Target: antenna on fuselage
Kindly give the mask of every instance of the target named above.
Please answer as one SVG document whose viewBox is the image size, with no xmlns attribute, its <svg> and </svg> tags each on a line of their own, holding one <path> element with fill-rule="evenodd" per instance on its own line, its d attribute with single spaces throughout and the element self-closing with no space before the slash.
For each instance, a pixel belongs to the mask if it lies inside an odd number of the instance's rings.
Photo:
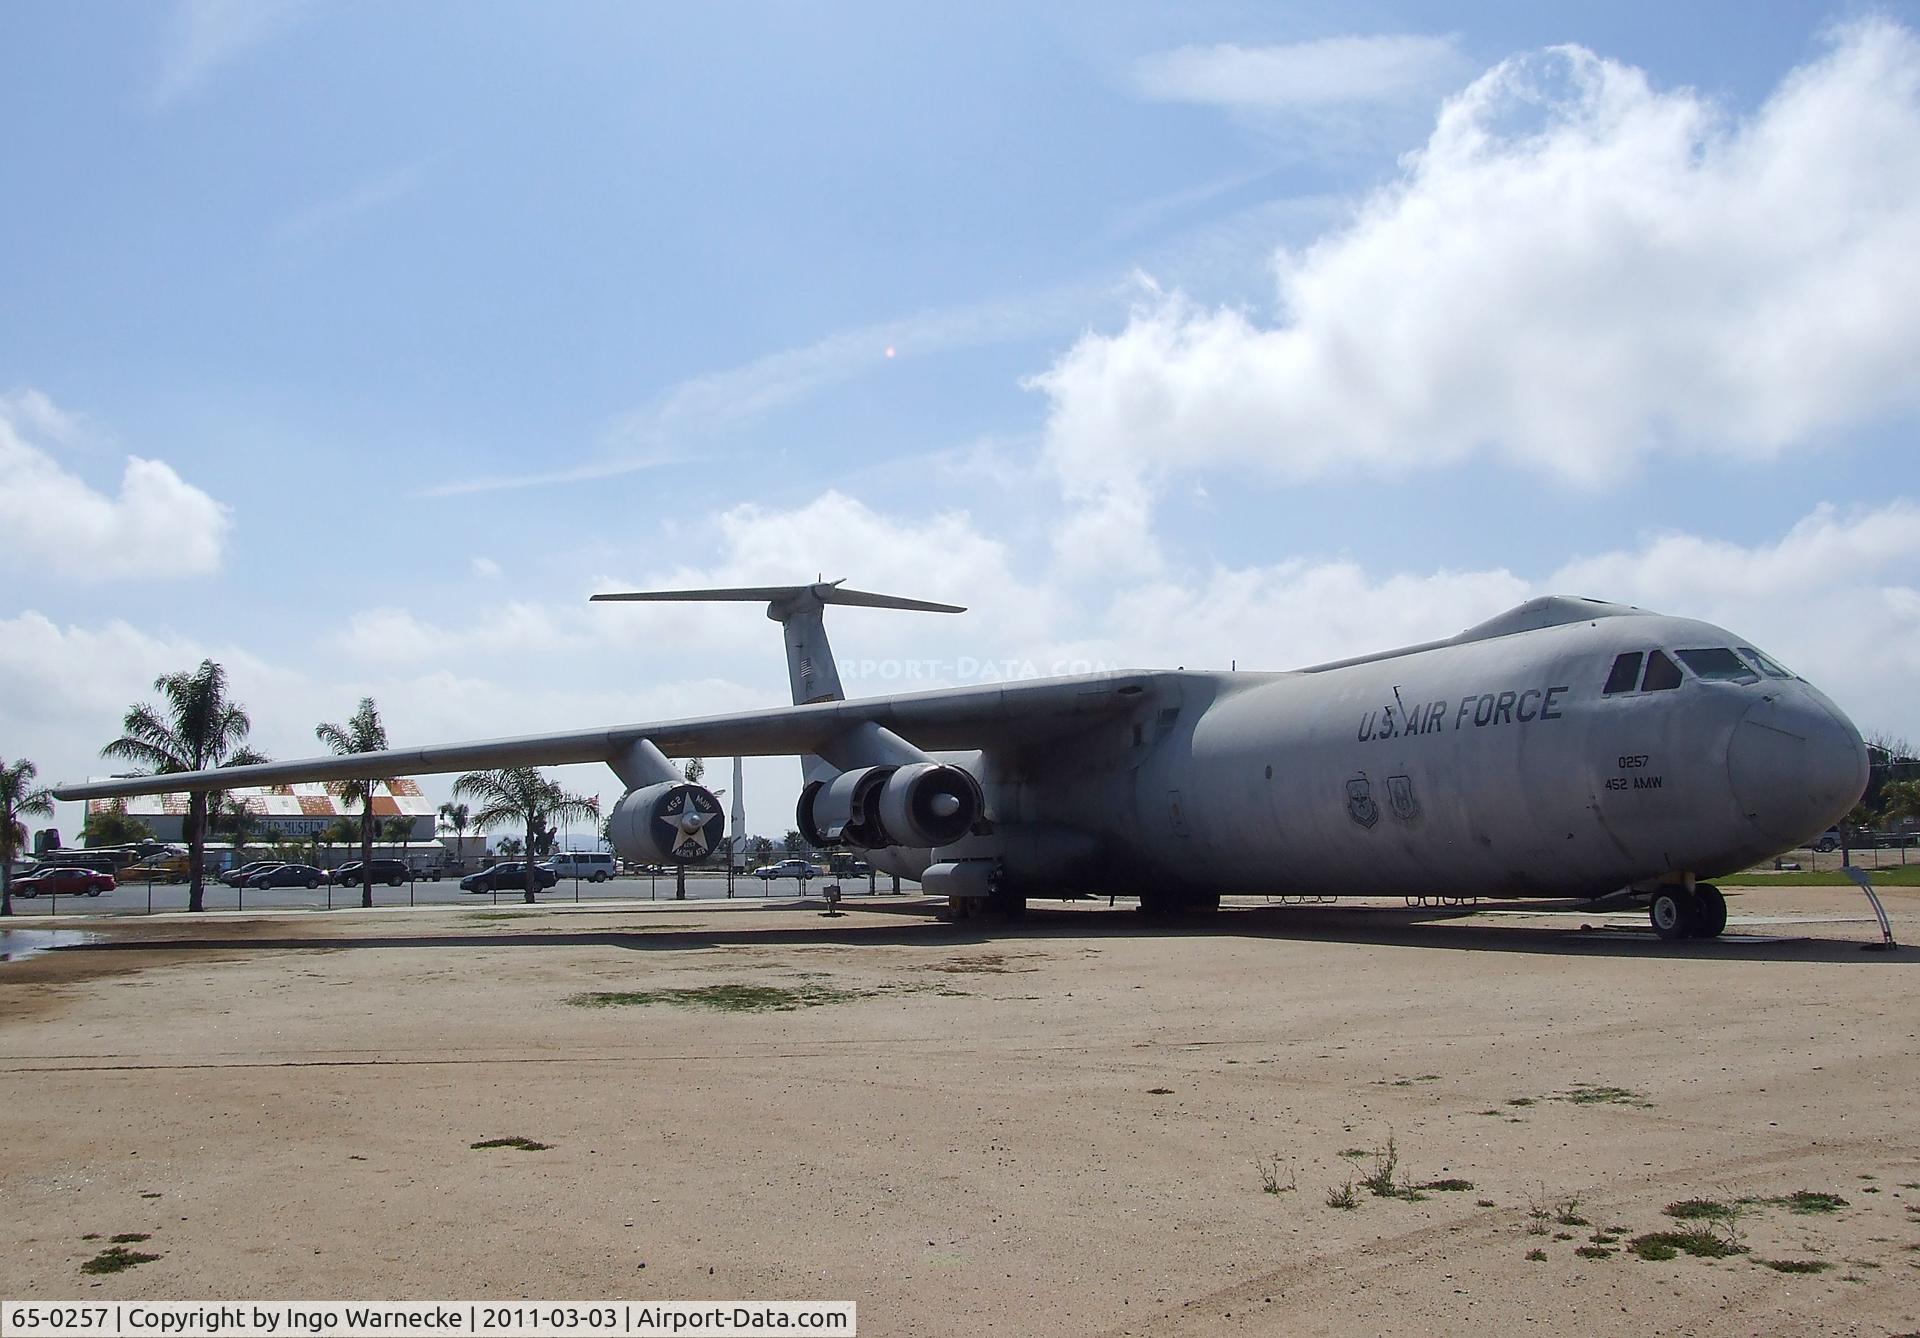
<svg viewBox="0 0 1920 1338">
<path fill-rule="evenodd" d="M 806 585 L 608 593 L 592 595 L 593 602 L 767 602 L 767 617 L 782 624 L 785 643 L 794 704 L 844 700 L 844 693 L 824 627 L 823 610 L 826 604 L 952 614 L 965 612 L 965 607 L 845 588 L 844 580 Z"/>
</svg>

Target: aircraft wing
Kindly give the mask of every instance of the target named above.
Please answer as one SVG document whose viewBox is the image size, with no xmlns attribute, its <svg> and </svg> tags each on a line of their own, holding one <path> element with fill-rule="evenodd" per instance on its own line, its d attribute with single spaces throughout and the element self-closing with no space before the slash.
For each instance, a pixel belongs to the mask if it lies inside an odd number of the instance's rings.
<svg viewBox="0 0 1920 1338">
<path fill-rule="evenodd" d="M 851 727 L 872 721 L 927 750 L 1028 748 L 1083 729 L 1101 719 L 1133 709 L 1153 693 L 1159 674 L 1107 673 L 783 707 L 690 719 L 347 755 L 334 755 L 201 771 L 64 784 L 53 788 L 57 798 L 67 801 L 250 786 L 460 772 L 483 769 L 608 761 L 622 754 L 637 740 L 648 739 L 667 756 L 798 755 L 820 752 Z"/>
</svg>

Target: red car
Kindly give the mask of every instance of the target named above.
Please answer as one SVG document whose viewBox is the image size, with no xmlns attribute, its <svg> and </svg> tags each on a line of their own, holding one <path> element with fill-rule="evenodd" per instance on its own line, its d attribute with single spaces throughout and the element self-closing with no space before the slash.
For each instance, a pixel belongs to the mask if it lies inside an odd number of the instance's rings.
<svg viewBox="0 0 1920 1338">
<path fill-rule="evenodd" d="M 114 876 L 84 867 L 69 866 L 40 870 L 14 881 L 12 888 L 14 895 L 29 899 L 42 895 L 80 895 L 96 896 L 115 889 L 117 885 Z"/>
</svg>

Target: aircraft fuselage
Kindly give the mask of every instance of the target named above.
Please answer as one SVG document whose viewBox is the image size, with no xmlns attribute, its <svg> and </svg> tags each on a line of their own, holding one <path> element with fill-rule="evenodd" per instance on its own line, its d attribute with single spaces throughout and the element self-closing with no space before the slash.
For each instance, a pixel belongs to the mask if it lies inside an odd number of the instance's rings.
<svg viewBox="0 0 1920 1338">
<path fill-rule="evenodd" d="M 874 851 L 877 863 L 915 877 L 936 859 L 997 858 L 1011 887 L 1027 896 L 1069 891 L 1130 892 L 1177 887 L 1201 893 L 1592 896 L 1689 876 L 1707 878 L 1747 867 L 1818 833 L 1853 806 L 1867 781 L 1867 759 L 1858 732 L 1819 690 L 1755 655 L 1742 681 L 1701 676 L 1680 652 L 1741 650 L 1752 644 L 1708 623 L 1632 612 L 1286 673 L 1157 673 L 1135 712 L 1032 754 L 954 754 L 981 775 L 993 831 L 940 851 Z M 1680 670 L 1674 687 L 1605 691 L 1619 656 L 1659 652 Z"/>
</svg>

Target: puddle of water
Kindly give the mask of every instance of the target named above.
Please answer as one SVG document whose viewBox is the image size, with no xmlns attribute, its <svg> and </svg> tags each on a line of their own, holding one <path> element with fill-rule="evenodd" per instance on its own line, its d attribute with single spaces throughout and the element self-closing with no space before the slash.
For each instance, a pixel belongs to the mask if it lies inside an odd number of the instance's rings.
<svg viewBox="0 0 1920 1338">
<path fill-rule="evenodd" d="M 79 931 L 67 930 L 9 929 L 0 929 L 0 963 L 24 960 L 55 948 L 72 946 L 92 941 L 94 936 Z"/>
</svg>

